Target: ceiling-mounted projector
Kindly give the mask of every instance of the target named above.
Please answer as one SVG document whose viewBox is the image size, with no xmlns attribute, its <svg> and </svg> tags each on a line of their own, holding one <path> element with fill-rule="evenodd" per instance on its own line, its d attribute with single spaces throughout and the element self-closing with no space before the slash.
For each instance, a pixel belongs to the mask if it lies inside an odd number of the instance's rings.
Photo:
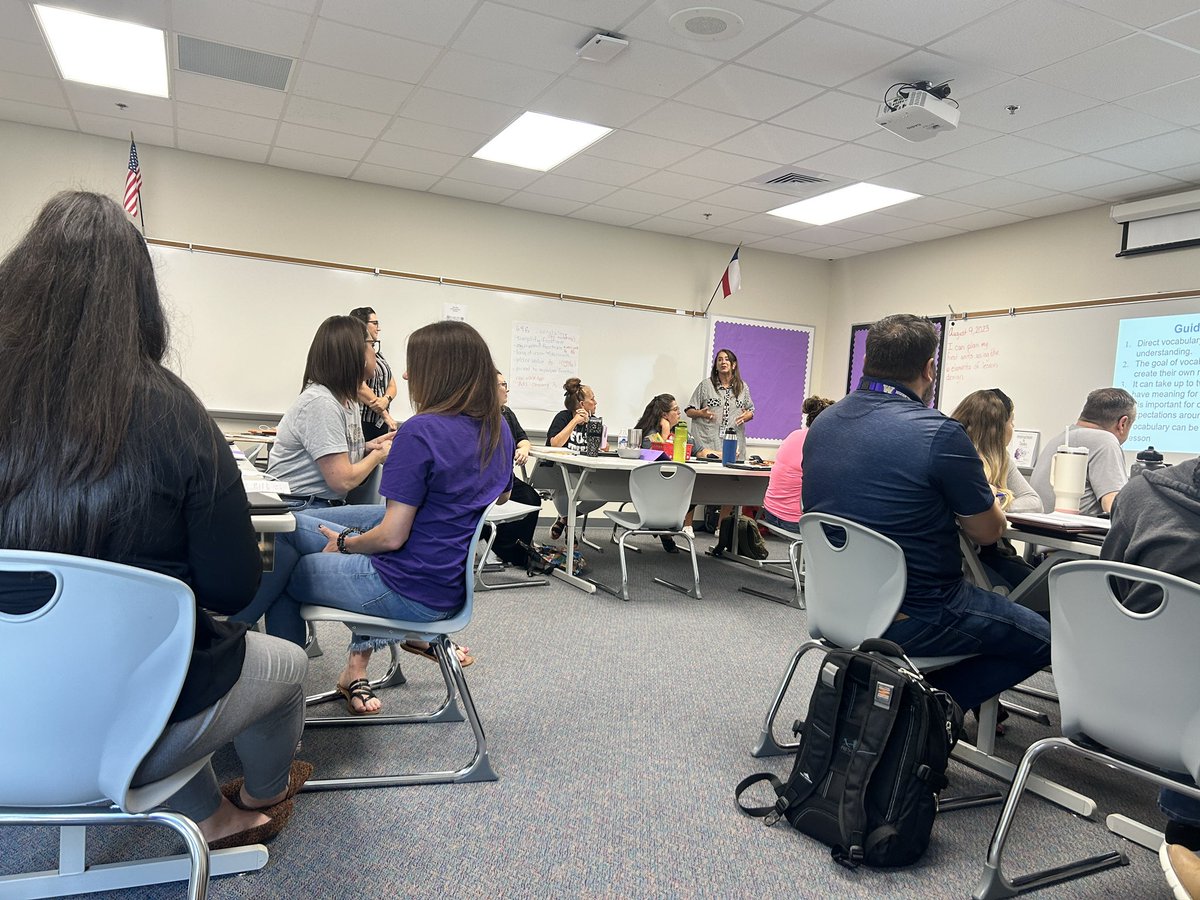
<svg viewBox="0 0 1200 900">
<path fill-rule="evenodd" d="M 948 82 L 935 87 L 927 82 L 893 85 L 885 95 L 884 101 L 879 108 L 876 124 L 910 142 L 918 142 L 930 139 L 940 133 L 955 130 L 959 121 L 960 113 L 956 103 L 946 100 L 950 92 Z"/>
</svg>

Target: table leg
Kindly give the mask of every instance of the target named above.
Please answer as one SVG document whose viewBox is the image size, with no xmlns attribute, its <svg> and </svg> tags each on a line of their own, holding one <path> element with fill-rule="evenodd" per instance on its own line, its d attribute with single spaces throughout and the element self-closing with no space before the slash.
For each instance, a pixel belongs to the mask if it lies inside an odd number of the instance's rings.
<svg viewBox="0 0 1200 900">
<path fill-rule="evenodd" d="M 578 576 L 574 572 L 575 528 L 577 517 L 576 511 L 577 497 L 590 471 L 584 468 L 576 474 L 569 470 L 567 466 L 560 465 L 559 468 L 563 478 L 567 499 L 566 556 L 564 570 L 554 569 L 554 576 L 587 593 L 595 593 L 596 585 Z"/>
</svg>

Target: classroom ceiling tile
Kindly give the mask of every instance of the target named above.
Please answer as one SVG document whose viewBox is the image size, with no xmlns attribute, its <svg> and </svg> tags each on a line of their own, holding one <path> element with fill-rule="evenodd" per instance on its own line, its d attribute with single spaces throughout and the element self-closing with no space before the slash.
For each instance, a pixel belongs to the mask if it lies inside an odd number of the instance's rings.
<svg viewBox="0 0 1200 900">
<path fill-rule="evenodd" d="M 646 0 L 605 0 L 602 4 L 592 0 L 512 0 L 503 0 L 506 4 L 536 13 L 554 17 L 606 31 L 619 31 L 619 26 L 624 25 L 646 4 Z"/>
<path fill-rule="evenodd" d="M 1096 152 L 1095 156 L 1146 171 L 1156 172 L 1194 163 L 1200 156 L 1200 134 L 1188 128 Z"/>
<path fill-rule="evenodd" d="M 0 97 L 49 106 L 65 106 L 67 98 L 63 88 L 78 87 L 71 83 L 64 83 L 55 78 L 41 77 L 0 70 Z"/>
<path fill-rule="evenodd" d="M 853 143 L 847 143 L 838 147 L 804 159 L 801 163 L 803 168 L 858 181 L 868 181 L 885 173 L 910 166 L 915 161 L 911 158 Z"/>
<path fill-rule="evenodd" d="M 853 229 L 871 235 L 892 235 L 919 224 L 913 220 L 903 218 L 905 204 L 898 204 L 887 209 L 895 212 L 895 216 L 888 213 L 875 212 L 856 216 L 851 220 Z"/>
<path fill-rule="evenodd" d="M 887 0 L 834 0 L 820 9 L 820 16 L 850 27 L 885 35 L 915 45 L 925 45 L 993 11 L 996 7 L 994 0 L 924 0 L 919 4 L 902 4 Z"/>
<path fill-rule="evenodd" d="M 57 79 L 57 70 L 45 43 L 33 43 L 0 37 L 0 71 L 12 72 L 25 75 Z"/>
<path fill-rule="evenodd" d="M 917 242 L 940 239 L 958 234 L 965 233 L 964 229 L 938 224 L 924 224 L 894 232 L 893 236 L 906 239 L 913 242 Z"/>
<path fill-rule="evenodd" d="M 774 237 L 756 241 L 745 242 L 754 249 L 796 255 L 804 255 L 822 249 L 824 245 L 796 238 L 782 237 Z"/>
<path fill-rule="evenodd" d="M 176 133 L 176 143 L 179 149 L 208 155 L 257 163 L 266 163 L 270 150 L 269 145 L 177 128 Z"/>
<path fill-rule="evenodd" d="M 175 0 L 172 4 L 170 28 L 177 33 L 267 53 L 295 58 L 303 53 L 311 22 L 310 16 L 281 9 L 268 7 L 242 0 L 206 0 L 202 3 Z M 167 27 L 165 23 L 155 27 Z"/>
<path fill-rule="evenodd" d="M 823 137 L 764 122 L 715 145 L 714 149 L 780 164 L 788 164 L 838 146 L 841 142 L 835 139 Z"/>
<path fill-rule="evenodd" d="M 650 4 L 630 22 L 623 27 L 621 34 L 633 41 L 647 41 L 689 52 L 726 60 L 732 59 L 795 22 L 796 14 L 756 0 L 722 0 L 719 8 L 733 13 L 743 20 L 742 30 L 730 37 L 712 41 L 692 39 L 674 30 L 669 20 L 674 13 L 696 5 L 686 0 L 671 0 L 671 2 L 658 2 Z"/>
<path fill-rule="evenodd" d="M 426 76 L 423 83 L 428 88 L 524 108 L 537 96 L 550 85 L 556 76 L 547 72 L 501 62 L 454 51 L 446 51 Z"/>
<path fill-rule="evenodd" d="M 576 156 L 557 166 L 553 171 L 557 174 L 588 181 L 617 186 L 627 186 L 652 174 L 655 170 L 651 168 L 595 156 L 589 153 L 584 153 Z"/>
<path fill-rule="evenodd" d="M 1192 12 L 1196 9 L 1194 0 L 1156 0 L 1146 3 L 1132 3 L 1127 0 L 1071 0 L 1077 5 L 1120 21 L 1142 28 L 1147 28 Z"/>
<path fill-rule="evenodd" d="M 578 201 L 584 203 L 592 203 L 613 192 L 615 188 L 611 185 L 601 184 L 563 176 L 558 174 L 549 173 L 542 176 L 526 189 L 526 193 L 535 193 L 561 199 Z"/>
<path fill-rule="evenodd" d="M 704 200 L 691 202 L 675 208 L 666 213 L 667 217 L 685 220 L 697 223 L 706 228 L 727 225 L 745 218 L 744 211 L 726 207 L 722 207 Z"/>
<path fill-rule="evenodd" d="M 1099 201 L 1115 202 L 1148 197 L 1194 188 L 1200 179 L 1200 170 L 1195 171 L 1189 176 L 1176 169 L 1164 174 L 1143 174 L 1136 177 L 1103 185 L 1099 185 L 1080 190 L 1078 194 Z"/>
<path fill-rule="evenodd" d="M 647 230 L 690 237 L 708 229 L 708 225 L 686 220 L 657 216 L 640 221 L 635 227 L 641 230 Z"/>
<path fill-rule="evenodd" d="M 1151 29 L 1153 34 L 1185 45 L 1193 49 L 1200 49 L 1200 13 L 1193 11 L 1189 14 Z"/>
<path fill-rule="evenodd" d="M 1004 178 L 990 178 L 978 183 L 946 191 L 936 192 L 940 198 L 972 205 L 983 208 L 993 208 L 1004 207 L 1015 203 L 1042 199 L 1055 195 L 1053 190 Z"/>
<path fill-rule="evenodd" d="M 511 190 L 521 190 L 539 178 L 540 174 L 536 171 L 480 159 L 468 158 L 458 163 L 447 175 L 450 178 L 507 188 Z"/>
<path fill-rule="evenodd" d="M 1160 119 L 1180 125 L 1191 126 L 1200 124 L 1200 76 L 1179 83 L 1143 93 L 1119 101 L 1120 105 Z"/>
<path fill-rule="evenodd" d="M 352 179 L 376 184 L 382 184 L 417 191 L 426 191 L 437 181 L 439 176 L 366 163 L 362 163 L 356 168 L 351 176 Z"/>
<path fill-rule="evenodd" d="M 1132 33 L 1132 29 L 1105 17 L 1066 3 L 1037 0 L 1019 0 L 931 44 L 929 49 L 953 57 L 965 59 L 1016 75 L 1022 75 Z"/>
<path fill-rule="evenodd" d="M 510 196 L 514 192 L 510 189 L 444 178 L 437 182 L 431 190 L 431 192 L 466 199 L 489 203 L 499 203 Z"/>
<path fill-rule="evenodd" d="M 713 149 L 705 149 L 671 167 L 672 171 L 712 179 L 727 185 L 737 184 L 761 176 L 775 167 L 759 159 L 742 156 Z"/>
<path fill-rule="evenodd" d="M 756 241 L 773 239 L 743 227 L 740 222 L 735 222 L 728 225 L 714 228 L 698 233 L 698 237 L 711 242 L 727 244 L 734 246 L 741 244 L 748 244 Z"/>
<path fill-rule="evenodd" d="M 172 102 L 166 99 L 144 95 L 124 93 L 116 90 L 78 83 L 66 82 L 63 86 L 70 107 L 77 112 L 86 112 L 101 115 L 110 115 L 131 120 L 169 126 L 176 124 L 173 117 Z M 124 104 L 124 108 L 120 107 L 118 103 Z M 4 79 L 0 75 L 0 84 Z"/>
<path fill-rule="evenodd" d="M 904 218 L 931 224 L 935 224 L 947 222 L 951 219 L 982 211 L 980 207 L 936 197 L 924 197 L 903 203 L 903 214 Z"/>
<path fill-rule="evenodd" d="M 771 120 L 773 124 L 837 140 L 847 141 L 867 136 L 879 129 L 875 122 L 879 103 L 860 97 L 835 91 L 830 91 L 804 103 Z M 904 145 L 910 143 L 892 135 L 897 144 Z"/>
<path fill-rule="evenodd" d="M 608 63 L 581 61 L 569 71 L 572 77 L 633 91 L 664 97 L 671 97 L 716 69 L 721 62 L 652 44 L 631 42 L 630 46 Z"/>
<path fill-rule="evenodd" d="M 858 250 L 848 247 L 827 246 L 811 251 L 798 253 L 798 255 L 824 260 L 833 260 L 853 257 L 864 254 L 866 251 Z"/>
<path fill-rule="evenodd" d="M 813 85 L 736 65 L 728 65 L 704 78 L 678 95 L 677 99 L 686 103 L 735 115 L 757 119 L 768 119 L 822 93 L 824 89 Z"/>
<path fill-rule="evenodd" d="M 372 145 L 372 139 L 328 130 L 293 124 L 285 122 L 279 126 L 275 140 L 275 146 L 330 157 L 359 161 Z"/>
<path fill-rule="evenodd" d="M 630 226 L 647 218 L 646 214 L 608 207 L 589 205 L 568 215 L 573 218 L 579 218 L 611 225 L 622 226 Z"/>
<path fill-rule="evenodd" d="M 1080 153 L 1088 153 L 1174 130 L 1173 125 L 1160 119 L 1114 104 L 1104 104 L 1021 131 L 1020 136 Z M 1199 82 L 1193 88 L 1200 89 Z M 1200 102 L 1196 108 L 1200 112 Z"/>
<path fill-rule="evenodd" d="M 474 0 L 438 0 L 435 4 L 424 0 L 321 0 L 320 17 L 420 42 L 437 45 L 449 42 L 463 25 L 475 4 Z"/>
<path fill-rule="evenodd" d="M 958 100 L 970 97 L 997 84 L 1011 79 L 1012 75 L 987 66 L 977 65 L 972 62 L 921 49 L 912 52 L 859 78 L 854 79 L 839 86 L 841 91 L 862 96 L 880 104 L 885 93 L 893 84 L 926 81 L 936 85 L 947 81 L 951 83 L 951 98 Z"/>
<path fill-rule="evenodd" d="M 753 120 L 726 114 L 672 101 L 668 101 L 635 120 L 629 127 L 632 131 L 703 146 L 710 146 L 756 124 Z"/>
<path fill-rule="evenodd" d="M 283 92 L 216 77 L 175 70 L 172 74 L 172 99 L 219 109 L 231 109 L 247 114 L 269 118 L 278 118 L 281 114 L 288 95 Z"/>
<path fill-rule="evenodd" d="M 826 87 L 833 87 L 909 53 L 912 47 L 885 38 L 853 30 L 814 18 L 804 18 L 779 34 L 746 53 L 738 60 L 740 64 Z"/>
<path fill-rule="evenodd" d="M 408 118 L 397 118 L 382 136 L 384 141 L 461 156 L 470 156 L 487 142 L 492 135 L 464 130 Z"/>
<path fill-rule="evenodd" d="M 401 109 L 401 114 L 406 117 L 448 126 L 454 128 L 485 133 L 492 137 L 517 118 L 522 112 L 521 108 L 443 92 L 421 87 L 412 93 Z"/>
<path fill-rule="evenodd" d="M 643 191 L 632 188 L 623 188 L 612 193 L 598 201 L 598 205 L 617 208 L 649 215 L 659 215 L 682 205 L 682 201 L 677 198 Z"/>
<path fill-rule="evenodd" d="M 392 115 L 415 88 L 412 84 L 306 61 L 299 64 L 297 73 L 293 76 L 291 94 Z"/>
<path fill-rule="evenodd" d="M 1072 156 L 1069 152 L 1010 135 L 1003 135 L 990 141 L 948 154 L 939 159 L 945 164 L 997 176 L 1009 175 L 1027 169 L 1057 161 Z"/>
<path fill-rule="evenodd" d="M 1016 203 L 1009 205 L 1005 210 L 1024 216 L 1034 218 L 1059 214 L 1096 206 L 1096 200 L 1086 197 L 1069 194 L 1056 194 L 1048 197 Z"/>
<path fill-rule="evenodd" d="M 986 210 L 959 218 L 947 220 L 946 225 L 962 227 L 967 230 L 977 230 L 1002 226 L 1028 220 L 1027 218 L 1014 213 L 1001 210 Z"/>
<path fill-rule="evenodd" d="M 0 97 L 0 119 L 72 131 L 76 130 L 75 118 L 65 106 L 55 107 L 23 102 Z"/>
<path fill-rule="evenodd" d="M 742 186 L 733 186 L 709 195 L 706 199 L 716 204 L 741 210 L 745 212 L 762 213 L 786 204 L 790 200 L 781 194 L 761 189 Z M 776 232 L 764 232 L 772 234 Z"/>
<path fill-rule="evenodd" d="M 634 186 L 638 189 L 685 199 L 697 199 L 709 196 L 727 187 L 729 183 L 717 181 L 677 172 L 664 170 L 655 173 L 637 182 Z"/>
<path fill-rule="evenodd" d="M 373 164 L 415 172 L 440 176 L 446 175 L 462 158 L 456 154 L 444 153 L 422 148 L 404 146 L 381 141 L 376 143 L 364 157 L 364 161 Z"/>
<path fill-rule="evenodd" d="M 486 1 L 471 18 L 451 45 L 454 49 L 481 56 L 558 73 L 566 72 L 577 64 L 576 49 L 594 32 L 589 27 Z"/>
<path fill-rule="evenodd" d="M 5 37 L 12 40 L 44 46 L 44 40 L 30 3 L 23 0 L 0 0 L 0 21 L 3 21 Z"/>
<path fill-rule="evenodd" d="M 405 39 L 350 26 L 324 19 L 318 19 L 312 31 L 303 59 L 321 64 L 415 84 L 421 80 L 442 52 L 439 48 Z"/>
<path fill-rule="evenodd" d="M 825 243 L 830 246 L 837 246 L 847 244 L 870 236 L 869 234 L 853 229 L 854 218 L 844 220 L 845 228 L 840 225 L 818 226 L 803 231 L 804 236 L 802 239 Z"/>
<path fill-rule="evenodd" d="M 898 170 L 880 175 L 872 181 L 882 186 L 896 188 L 924 195 L 942 194 L 970 185 L 985 181 L 987 176 L 929 161 L 923 161 Z"/>
<path fill-rule="evenodd" d="M 1077 157 L 1024 171 L 1019 176 L 1022 181 L 1064 193 L 1076 192 L 1083 189 L 1138 176 L 1144 174 L 1138 170 L 1112 162 L 1090 157 Z"/>
<path fill-rule="evenodd" d="M 871 237 L 865 238 L 842 245 L 847 249 L 869 252 L 891 249 L 903 246 L 908 246 L 911 242 L 898 238 L 886 235 L 876 235 Z"/>
<path fill-rule="evenodd" d="M 979 127 L 973 126 L 968 128 L 961 128 L 933 139 L 918 143 L 909 142 L 892 133 L 876 126 L 867 136 L 856 139 L 855 143 L 924 160 L 940 159 L 958 150 L 978 145 L 998 137 L 1000 133 Z"/>
<path fill-rule="evenodd" d="M 621 127 L 660 104 L 663 99 L 645 94 L 636 93 L 564 76 L 539 95 L 530 105 L 531 111 L 612 127 Z"/>
<path fill-rule="evenodd" d="M 701 148 L 696 145 L 626 130 L 618 130 L 608 135 L 588 148 L 588 153 L 599 157 L 648 166 L 667 167 L 698 152 Z"/>
<path fill-rule="evenodd" d="M 271 151 L 269 159 L 271 165 L 342 178 L 348 177 L 355 166 L 354 161 L 292 149 L 277 147 Z"/>
<path fill-rule="evenodd" d="M 1108 102 L 1160 87 L 1195 76 L 1200 65 L 1200 57 L 1195 50 L 1177 46 L 1169 41 L 1144 34 L 1137 34 L 1036 70 L 1028 75 L 1032 79 L 1051 84 Z"/>
<path fill-rule="evenodd" d="M 128 140 L 132 129 L 139 147 L 144 143 L 164 147 L 172 147 L 176 146 L 174 126 L 132 121 L 128 118 L 93 114 L 76 111 L 75 118 L 81 130 L 87 133 L 124 140 Z"/>
<path fill-rule="evenodd" d="M 1010 133 L 1051 121 L 1099 105 L 1097 100 L 1027 78 L 1014 78 L 974 95 L 962 103 L 960 127 L 965 124 L 978 125 L 1001 133 Z"/>
<path fill-rule="evenodd" d="M 284 122 L 341 132 L 348 135 L 377 138 L 392 119 L 388 115 L 303 97 L 293 97 L 289 101 L 283 117 Z"/>
<path fill-rule="evenodd" d="M 577 201 L 563 199 L 540 194 L 534 194 L 527 191 L 521 191 L 502 201 L 502 205 L 555 215 L 566 215 L 580 208 L 583 204 Z"/>
</svg>

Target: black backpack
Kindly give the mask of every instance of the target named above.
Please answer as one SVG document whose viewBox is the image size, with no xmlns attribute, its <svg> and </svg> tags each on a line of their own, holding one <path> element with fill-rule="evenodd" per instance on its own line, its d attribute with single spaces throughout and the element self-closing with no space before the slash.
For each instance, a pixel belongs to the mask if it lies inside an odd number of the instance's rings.
<svg viewBox="0 0 1200 900">
<path fill-rule="evenodd" d="M 768 558 L 769 552 L 755 521 L 744 515 L 737 516 L 738 542 L 740 554 L 752 559 L 761 560 Z M 732 550 L 732 533 L 734 525 L 734 516 L 728 516 L 720 522 L 718 540 L 715 550 L 716 555 Z"/>
<path fill-rule="evenodd" d="M 769 772 L 748 777 L 737 786 L 738 806 L 748 815 L 765 818 L 768 827 L 783 817 L 800 831 L 830 846 L 834 860 L 853 869 L 861 863 L 879 867 L 906 865 L 918 860 L 928 845 L 949 755 L 962 730 L 963 714 L 948 694 L 931 687 L 904 656 L 900 646 L 886 640 L 867 640 L 856 650 L 831 649 L 825 656 L 804 723 L 797 721 L 792 730 L 802 736 L 796 762 L 786 785 Z M 742 792 L 760 781 L 770 781 L 779 797 L 773 806 L 748 808 L 740 803 Z"/>
</svg>

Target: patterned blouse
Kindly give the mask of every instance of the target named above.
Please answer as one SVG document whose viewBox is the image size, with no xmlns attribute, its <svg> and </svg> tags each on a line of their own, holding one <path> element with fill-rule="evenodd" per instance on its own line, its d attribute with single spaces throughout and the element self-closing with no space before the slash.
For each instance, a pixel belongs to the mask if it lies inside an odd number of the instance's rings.
<svg viewBox="0 0 1200 900">
<path fill-rule="evenodd" d="M 746 457 L 745 430 L 744 425 L 735 425 L 735 420 L 741 411 L 755 411 L 748 385 L 744 383 L 740 396 L 735 397 L 730 387 L 722 386 L 714 387 L 710 378 L 705 378 L 696 387 L 687 404 L 687 408 L 712 409 L 717 412 L 717 418 L 712 421 L 696 418 L 689 418 L 689 432 L 694 436 L 692 440 L 697 452 L 702 449 L 721 451 L 725 428 L 735 426 L 738 436 L 737 457 L 744 461 Z"/>
<path fill-rule="evenodd" d="M 376 352 L 376 366 L 374 376 L 367 384 L 376 396 L 384 396 L 393 377 L 391 368 L 381 353 Z M 378 428 L 383 427 L 385 423 L 383 418 L 380 414 L 364 405 L 362 409 L 362 416 L 363 422 L 373 425 Z"/>
</svg>

